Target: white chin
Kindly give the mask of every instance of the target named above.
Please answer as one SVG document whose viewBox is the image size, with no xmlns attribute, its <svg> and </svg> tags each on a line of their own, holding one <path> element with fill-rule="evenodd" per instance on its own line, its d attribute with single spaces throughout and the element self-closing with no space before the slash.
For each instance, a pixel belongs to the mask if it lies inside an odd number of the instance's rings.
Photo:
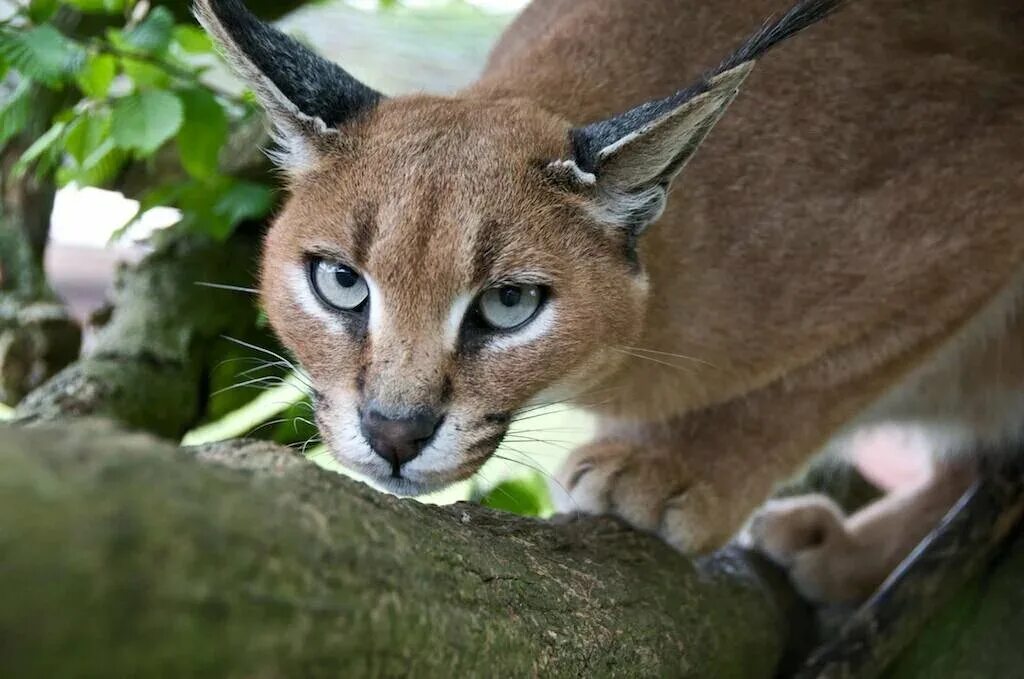
<svg viewBox="0 0 1024 679">
<path fill-rule="evenodd" d="M 397 478 L 391 475 L 389 467 L 382 460 L 379 464 L 368 464 L 356 462 L 336 453 L 332 456 L 346 469 L 356 474 L 360 478 L 374 487 L 385 492 L 401 496 L 419 496 L 439 491 L 455 482 L 454 480 L 444 480 L 435 478 L 427 480 L 412 478 L 406 475 Z"/>
<path fill-rule="evenodd" d="M 390 476 L 386 477 L 372 478 L 372 483 L 385 491 L 395 495 L 408 497 L 425 495 L 439 491 L 451 484 L 451 482 L 425 482 L 412 480 L 404 477 L 398 478 Z"/>
</svg>

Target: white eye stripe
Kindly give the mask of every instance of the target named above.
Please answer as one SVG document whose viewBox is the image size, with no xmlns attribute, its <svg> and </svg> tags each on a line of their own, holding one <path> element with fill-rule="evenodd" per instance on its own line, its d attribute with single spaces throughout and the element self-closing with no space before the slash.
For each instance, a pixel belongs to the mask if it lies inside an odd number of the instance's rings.
<svg viewBox="0 0 1024 679">
<path fill-rule="evenodd" d="M 328 310 L 312 290 L 309 280 L 308 265 L 293 266 L 287 276 L 287 283 L 292 295 L 304 313 L 319 320 L 333 334 L 346 333 L 348 327 L 339 314 Z M 380 289 L 369 275 L 361 274 L 369 291 L 369 325 L 368 330 L 369 334 L 380 333 L 384 326 L 387 316 L 385 309 L 385 299 Z"/>
<path fill-rule="evenodd" d="M 457 296 L 451 305 L 445 328 L 445 342 L 446 346 L 453 350 L 457 347 L 460 333 L 465 316 L 474 300 L 474 296 L 470 294 L 464 294 Z"/>
<path fill-rule="evenodd" d="M 547 334 L 554 327 L 556 318 L 556 307 L 553 301 L 549 300 L 534 319 L 518 330 L 508 333 L 496 335 L 486 343 L 485 350 L 494 351 L 505 351 L 532 343 Z"/>
<path fill-rule="evenodd" d="M 369 290 L 369 319 L 368 332 L 370 336 L 378 335 L 383 331 L 387 316 L 385 310 L 385 298 L 380 288 L 370 276 L 364 273 L 363 277 Z"/>
<path fill-rule="evenodd" d="M 346 327 L 336 313 L 330 313 L 317 298 L 310 287 L 306 265 L 301 265 L 292 268 L 286 278 L 293 297 L 305 314 L 317 319 L 334 335 L 346 332 Z"/>
</svg>

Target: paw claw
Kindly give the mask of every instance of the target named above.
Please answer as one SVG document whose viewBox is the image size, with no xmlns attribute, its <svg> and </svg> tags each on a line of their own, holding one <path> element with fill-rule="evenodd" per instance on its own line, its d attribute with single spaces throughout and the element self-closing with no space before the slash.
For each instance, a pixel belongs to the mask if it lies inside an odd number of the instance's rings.
<svg viewBox="0 0 1024 679">
<path fill-rule="evenodd" d="M 710 551 L 729 538 L 734 527 L 723 528 L 722 513 L 718 511 L 718 497 L 707 483 L 694 483 L 686 469 L 675 460 L 622 443 L 605 442 L 593 445 L 570 457 L 559 476 L 559 488 L 551 488 L 556 509 L 561 512 L 614 515 L 636 528 L 657 534 L 674 547 L 688 553 Z"/>
</svg>

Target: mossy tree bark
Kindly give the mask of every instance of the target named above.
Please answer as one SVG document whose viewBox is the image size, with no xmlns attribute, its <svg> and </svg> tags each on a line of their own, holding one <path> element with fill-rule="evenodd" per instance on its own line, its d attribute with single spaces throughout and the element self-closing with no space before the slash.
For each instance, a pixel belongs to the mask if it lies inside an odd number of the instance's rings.
<svg viewBox="0 0 1024 679">
<path fill-rule="evenodd" d="M 140 435 L 124 435 L 90 422 L 70 428 L 0 429 L 0 575 L 5 601 L 0 610 L 0 663 L 11 676 L 462 676 L 610 676 L 771 677 L 787 642 L 786 587 L 736 551 L 696 565 L 651 538 L 603 520 L 557 526 L 467 505 L 439 508 L 385 496 L 263 443 L 185 452 Z"/>
<path fill-rule="evenodd" d="M 179 450 L 146 435 L 123 433 L 102 422 L 82 421 L 68 427 L 0 428 L 0 616 L 0 665 L 12 676 L 484 676 L 672 676 L 714 678 L 789 676 L 780 663 L 806 639 L 807 614 L 772 568 L 734 548 L 696 563 L 653 540 L 611 520 L 585 520 L 556 525 L 465 505 L 434 507 L 384 496 L 266 443 L 240 441 L 197 450 Z M 887 675 L 897 679 L 1020 675 L 1024 662 L 1017 636 L 1024 623 L 1020 565 L 1024 562 L 1024 532 L 1019 528 L 998 559 L 948 602 Z"/>
<path fill-rule="evenodd" d="M 0 403 L 15 404 L 25 395 L 72 361 L 77 356 L 81 339 L 80 329 L 47 285 L 43 259 L 56 188 L 50 181 L 38 178 L 30 172 L 16 177 L 10 170 L 35 137 L 45 131 L 51 113 L 57 105 L 57 95 L 40 88 L 34 97 L 36 115 L 25 131 L 0 148 Z M 5 96 L 4 86 L 0 83 L 0 97 Z"/>
<path fill-rule="evenodd" d="M 248 293 L 208 288 L 204 284 L 250 287 L 257 264 L 258 238 L 250 231 L 240 231 L 225 244 L 193 234 L 177 235 L 136 265 L 123 267 L 117 275 L 108 318 L 98 330 L 92 350 L 21 401 L 15 413 L 23 422 L 98 415 L 109 416 L 130 426 L 171 438 L 178 438 L 207 414 L 211 373 L 227 358 L 239 354 L 226 336 L 264 346 L 270 341 L 266 332 L 257 327 L 258 313 L 254 297 Z"/>
<path fill-rule="evenodd" d="M 197 450 L 177 449 L 144 435 L 122 433 L 101 422 L 79 422 L 71 427 L 0 428 L 0 584 L 5 594 L 0 613 L 0 663 L 11 676 L 470 676 L 681 676 L 719 679 L 788 676 L 780 663 L 802 638 L 806 614 L 775 572 L 736 548 L 695 564 L 653 539 L 605 519 L 554 525 L 465 505 L 441 508 L 381 495 L 269 444 L 239 442 Z M 1024 533 L 1019 530 L 989 569 L 947 604 L 887 675 L 897 679 L 1020 675 L 1024 660 L 1017 637 L 1024 622 L 1024 589 L 1020 585 Z"/>
</svg>

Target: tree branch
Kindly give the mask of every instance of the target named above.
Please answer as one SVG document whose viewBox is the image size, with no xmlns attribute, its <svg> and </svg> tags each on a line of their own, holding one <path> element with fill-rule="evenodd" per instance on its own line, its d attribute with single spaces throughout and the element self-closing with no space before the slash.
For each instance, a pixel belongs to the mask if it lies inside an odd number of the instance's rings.
<svg viewBox="0 0 1024 679">
<path fill-rule="evenodd" d="M 556 526 L 467 505 L 440 508 L 387 497 L 263 443 L 193 452 L 177 450 L 143 436 L 121 434 L 92 422 L 71 428 L 0 429 L 0 553 L 4 554 L 0 576 L 6 602 L 0 609 L 0 661 L 11 676 L 119 675 L 146 676 L 605 676 L 772 677 L 787 638 L 787 589 L 737 551 L 696 566 L 655 540 L 607 520 Z"/>
</svg>

